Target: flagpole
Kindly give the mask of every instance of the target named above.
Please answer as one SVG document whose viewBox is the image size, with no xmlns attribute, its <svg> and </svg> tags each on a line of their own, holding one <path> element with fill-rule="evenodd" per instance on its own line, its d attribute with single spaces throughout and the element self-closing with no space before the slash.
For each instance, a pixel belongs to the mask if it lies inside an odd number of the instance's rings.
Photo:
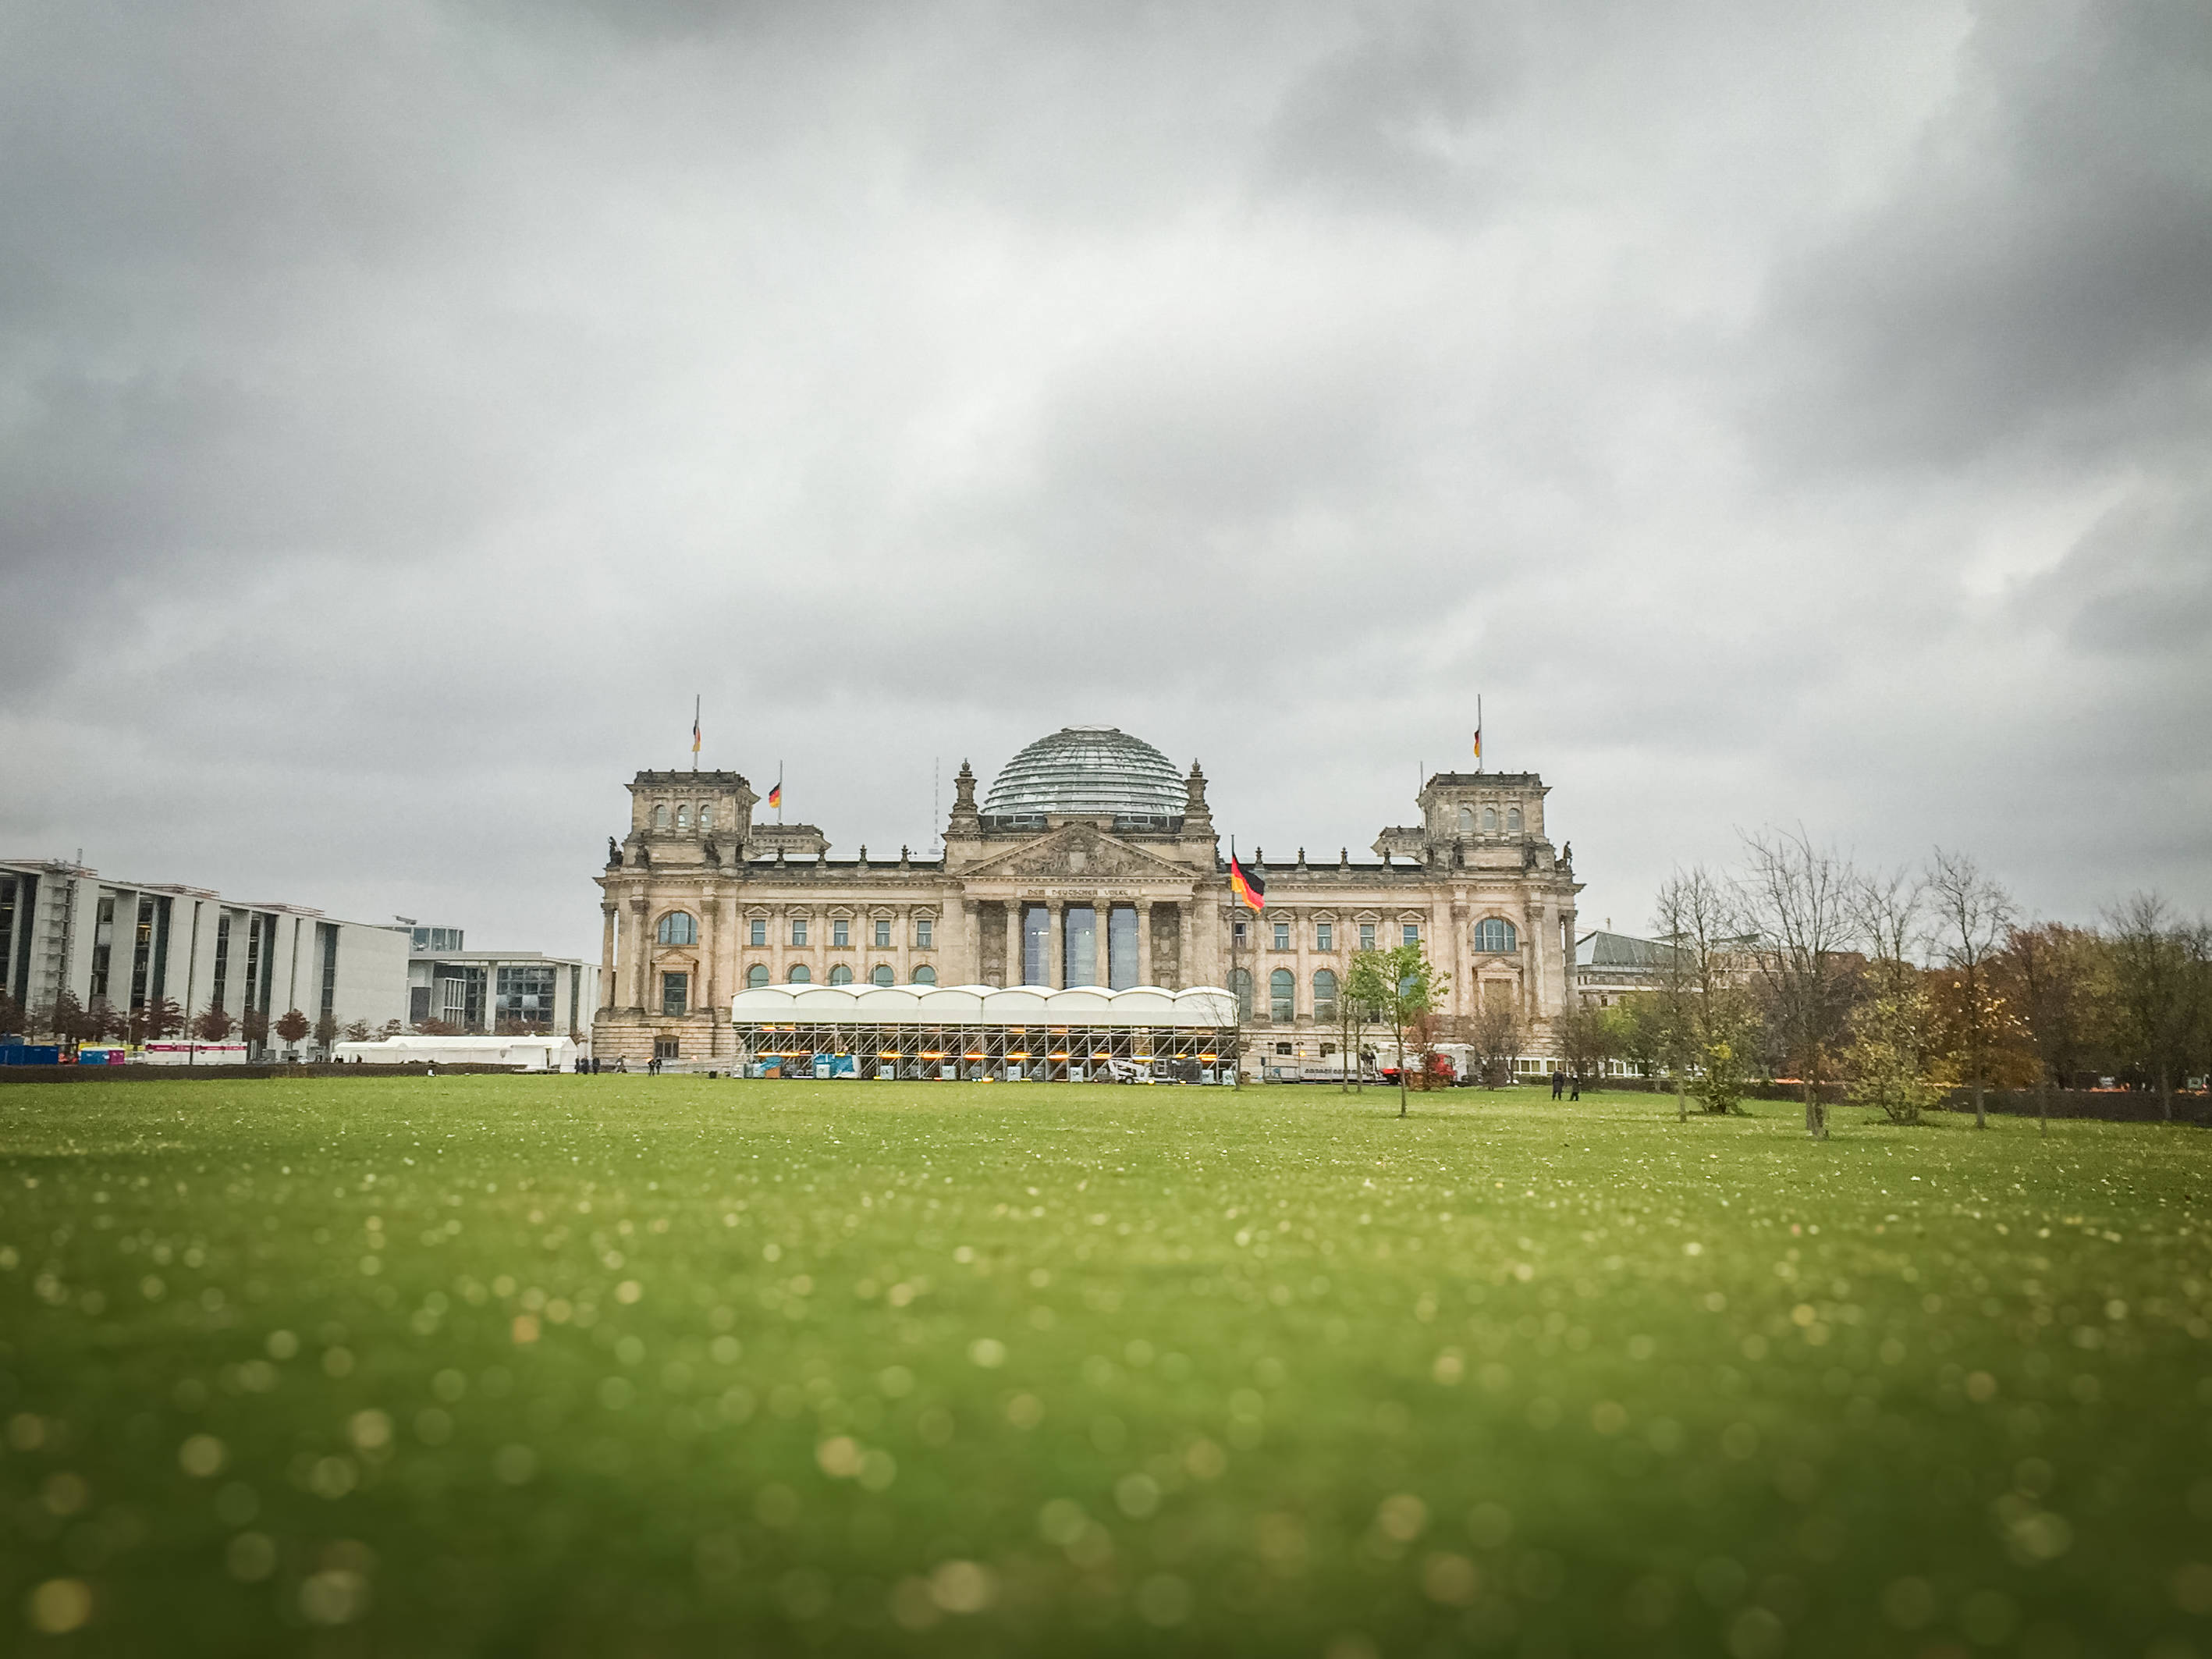
<svg viewBox="0 0 2212 1659">
<path fill-rule="evenodd" d="M 696 774 L 699 769 L 700 734 L 700 724 L 702 708 L 700 694 L 695 693 L 695 710 L 694 742 L 692 749 L 692 769 Z"/>
</svg>

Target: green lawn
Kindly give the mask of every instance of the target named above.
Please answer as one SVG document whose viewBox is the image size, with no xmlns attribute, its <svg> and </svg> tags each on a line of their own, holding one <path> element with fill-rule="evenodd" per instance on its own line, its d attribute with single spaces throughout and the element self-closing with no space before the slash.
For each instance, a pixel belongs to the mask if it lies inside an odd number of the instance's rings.
<svg viewBox="0 0 2212 1659">
<path fill-rule="evenodd" d="M 477 1077 L 0 1087 L 0 1651 L 313 1654 L 1252 1651 L 1338 1659 L 1431 1653 L 2145 1656 L 2212 1654 L 2212 1255 L 2203 1133 L 2074 1121 L 1893 1128 L 1841 1110 L 1832 1142 L 1808 1145 L 1793 1107 L 1678 1126 L 1668 1098 L 1614 1094 L 1556 1106 L 1534 1091 L 1416 1097 L 1408 1121 L 1380 1093 Z"/>
</svg>

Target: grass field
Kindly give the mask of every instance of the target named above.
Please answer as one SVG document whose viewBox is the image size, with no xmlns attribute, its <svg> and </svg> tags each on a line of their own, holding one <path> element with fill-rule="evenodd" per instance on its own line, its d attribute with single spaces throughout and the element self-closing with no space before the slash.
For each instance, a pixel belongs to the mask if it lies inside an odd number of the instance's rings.
<svg viewBox="0 0 2212 1659">
<path fill-rule="evenodd" d="M 1336 1659 L 1428 1653 L 2145 1656 L 2212 1655 L 2212 1390 L 2207 1143 L 2199 1132 L 2076 1122 L 1888 1128 L 1843 1111 L 1831 1143 L 1808 1145 L 1790 1107 L 1683 1126 L 1652 1096 L 1430 1095 L 1397 1121 L 1395 1097 L 1328 1091 L 776 1083 L 609 1077 L 96 1085 L 0 1089 L 0 1647 L 34 1653 L 544 1654 L 1259 1651 Z"/>
</svg>

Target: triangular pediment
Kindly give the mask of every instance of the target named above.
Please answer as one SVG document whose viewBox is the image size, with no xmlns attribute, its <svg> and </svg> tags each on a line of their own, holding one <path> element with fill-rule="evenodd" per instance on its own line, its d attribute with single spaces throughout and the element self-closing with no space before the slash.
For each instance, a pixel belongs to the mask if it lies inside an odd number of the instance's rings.
<svg viewBox="0 0 2212 1659">
<path fill-rule="evenodd" d="M 1160 877 L 1189 879 L 1191 869 L 1109 834 L 1091 824 L 1079 822 L 1060 825 L 1018 846 L 978 862 L 962 873 L 969 879 L 1120 880 Z"/>
</svg>

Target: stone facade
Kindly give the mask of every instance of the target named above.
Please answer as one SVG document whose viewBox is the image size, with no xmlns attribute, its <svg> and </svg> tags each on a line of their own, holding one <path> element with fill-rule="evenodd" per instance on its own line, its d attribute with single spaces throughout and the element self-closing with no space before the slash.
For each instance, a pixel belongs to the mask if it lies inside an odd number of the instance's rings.
<svg viewBox="0 0 2212 1659">
<path fill-rule="evenodd" d="M 597 879 L 603 890 L 603 968 L 593 1050 L 599 1058 L 712 1060 L 732 1055 L 728 1002 L 747 983 L 1066 984 L 1071 969 L 1111 986 L 1249 986 L 1253 1048 L 1318 1056 L 1334 1037 L 1325 973 L 1340 987 L 1355 951 L 1417 939 L 1451 976 L 1449 1012 L 1455 1028 L 1488 1000 L 1508 999 L 1531 1030 L 1529 1052 L 1549 1052 L 1548 1027 L 1572 994 L 1577 881 L 1545 831 L 1545 786 L 1535 774 L 1436 774 L 1419 793 L 1420 823 L 1383 830 L 1369 858 L 1269 860 L 1255 847 L 1249 860 L 1267 884 L 1261 915 L 1234 904 L 1200 768 L 1191 766 L 1180 799 L 1140 811 L 979 811 L 973 770 L 963 764 L 939 856 L 833 857 L 812 826 L 754 824 L 755 791 L 734 771 L 640 772 L 631 784 L 632 820 Z"/>
</svg>

